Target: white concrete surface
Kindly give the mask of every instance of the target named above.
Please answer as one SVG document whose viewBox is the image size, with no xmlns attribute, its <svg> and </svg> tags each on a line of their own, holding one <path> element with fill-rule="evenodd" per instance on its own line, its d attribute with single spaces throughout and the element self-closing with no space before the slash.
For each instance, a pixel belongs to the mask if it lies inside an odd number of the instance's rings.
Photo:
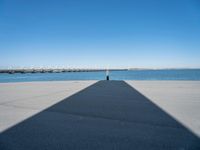
<svg viewBox="0 0 200 150">
<path fill-rule="evenodd" d="M 44 82 L 10 83 L 0 83 L 0 149 L 3 150 L 36 150 L 41 150 L 46 149 L 50 150 L 59 149 L 63 150 L 68 149 L 100 149 L 116 149 L 123 150 L 128 149 L 147 150 L 155 150 L 159 149 L 166 150 L 200 150 L 200 138 L 196 135 L 200 135 L 200 116 L 200 82 L 198 81 L 104 81 L 64 81 L 62 82 Z"/>
<path fill-rule="evenodd" d="M 127 81 L 128 85 L 129 84 L 137 90 L 144 95 L 150 100 L 174 118 L 180 122 L 190 130 L 194 133 L 200 137 L 200 81 Z"/>
<path fill-rule="evenodd" d="M 97 81 L 54 81 L 50 82 L 32 82 L 10 83 L 0 83 L 0 132 L 1 132 L 32 116 L 53 105 L 53 104 L 57 103 L 70 96 L 78 92 L 95 83 Z"/>
</svg>

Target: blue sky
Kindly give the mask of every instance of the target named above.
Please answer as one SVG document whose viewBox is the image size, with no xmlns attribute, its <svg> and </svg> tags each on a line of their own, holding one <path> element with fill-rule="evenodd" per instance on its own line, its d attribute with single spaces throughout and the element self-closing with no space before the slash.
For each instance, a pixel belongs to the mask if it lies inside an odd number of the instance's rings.
<svg viewBox="0 0 200 150">
<path fill-rule="evenodd" d="M 160 68 L 179 67 L 200 67 L 200 0 L 0 0 L 0 68 L 13 67 L 60 67 L 64 66 L 69 67 L 77 67 L 81 68 L 88 67 L 113 67 L 117 68 L 130 67 Z"/>
</svg>

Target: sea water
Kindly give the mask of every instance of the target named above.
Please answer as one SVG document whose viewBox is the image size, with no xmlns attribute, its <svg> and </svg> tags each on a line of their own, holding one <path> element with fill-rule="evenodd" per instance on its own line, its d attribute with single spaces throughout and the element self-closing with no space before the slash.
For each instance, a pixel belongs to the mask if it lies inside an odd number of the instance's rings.
<svg viewBox="0 0 200 150">
<path fill-rule="evenodd" d="M 200 80 L 200 69 L 171 69 L 173 70 L 167 69 L 169 70 L 139 70 L 119 71 L 109 71 L 110 80 Z M 76 80 L 105 80 L 106 76 L 106 72 L 104 71 L 100 71 L 98 72 L 74 72 L 54 73 L 29 73 L 23 74 L 19 73 L 11 74 L 6 74 L 4 73 L 0 74 L 0 81 L 1 83 L 6 82 L 20 82 L 41 81 L 55 81 Z"/>
</svg>

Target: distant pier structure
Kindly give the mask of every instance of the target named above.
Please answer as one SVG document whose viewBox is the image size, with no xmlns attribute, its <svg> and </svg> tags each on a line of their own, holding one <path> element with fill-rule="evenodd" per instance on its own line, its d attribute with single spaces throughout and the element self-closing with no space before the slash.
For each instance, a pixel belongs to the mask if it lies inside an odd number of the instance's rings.
<svg viewBox="0 0 200 150">
<path fill-rule="evenodd" d="M 75 68 L 77 69 L 0 69 L 0 73 L 4 73 L 11 74 L 19 73 L 23 74 L 28 73 L 56 73 L 71 72 L 93 72 L 106 71 L 106 79 L 109 80 L 109 71 L 125 71 L 129 69 L 108 69 L 110 70 L 106 69 L 79 69 Z"/>
</svg>

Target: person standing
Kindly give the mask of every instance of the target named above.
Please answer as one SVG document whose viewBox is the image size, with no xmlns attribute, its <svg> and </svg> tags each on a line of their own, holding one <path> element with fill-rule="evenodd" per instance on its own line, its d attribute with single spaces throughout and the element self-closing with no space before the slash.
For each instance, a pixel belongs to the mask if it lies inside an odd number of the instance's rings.
<svg viewBox="0 0 200 150">
<path fill-rule="evenodd" d="M 109 70 L 107 68 L 106 73 L 106 80 L 109 80 Z"/>
</svg>

